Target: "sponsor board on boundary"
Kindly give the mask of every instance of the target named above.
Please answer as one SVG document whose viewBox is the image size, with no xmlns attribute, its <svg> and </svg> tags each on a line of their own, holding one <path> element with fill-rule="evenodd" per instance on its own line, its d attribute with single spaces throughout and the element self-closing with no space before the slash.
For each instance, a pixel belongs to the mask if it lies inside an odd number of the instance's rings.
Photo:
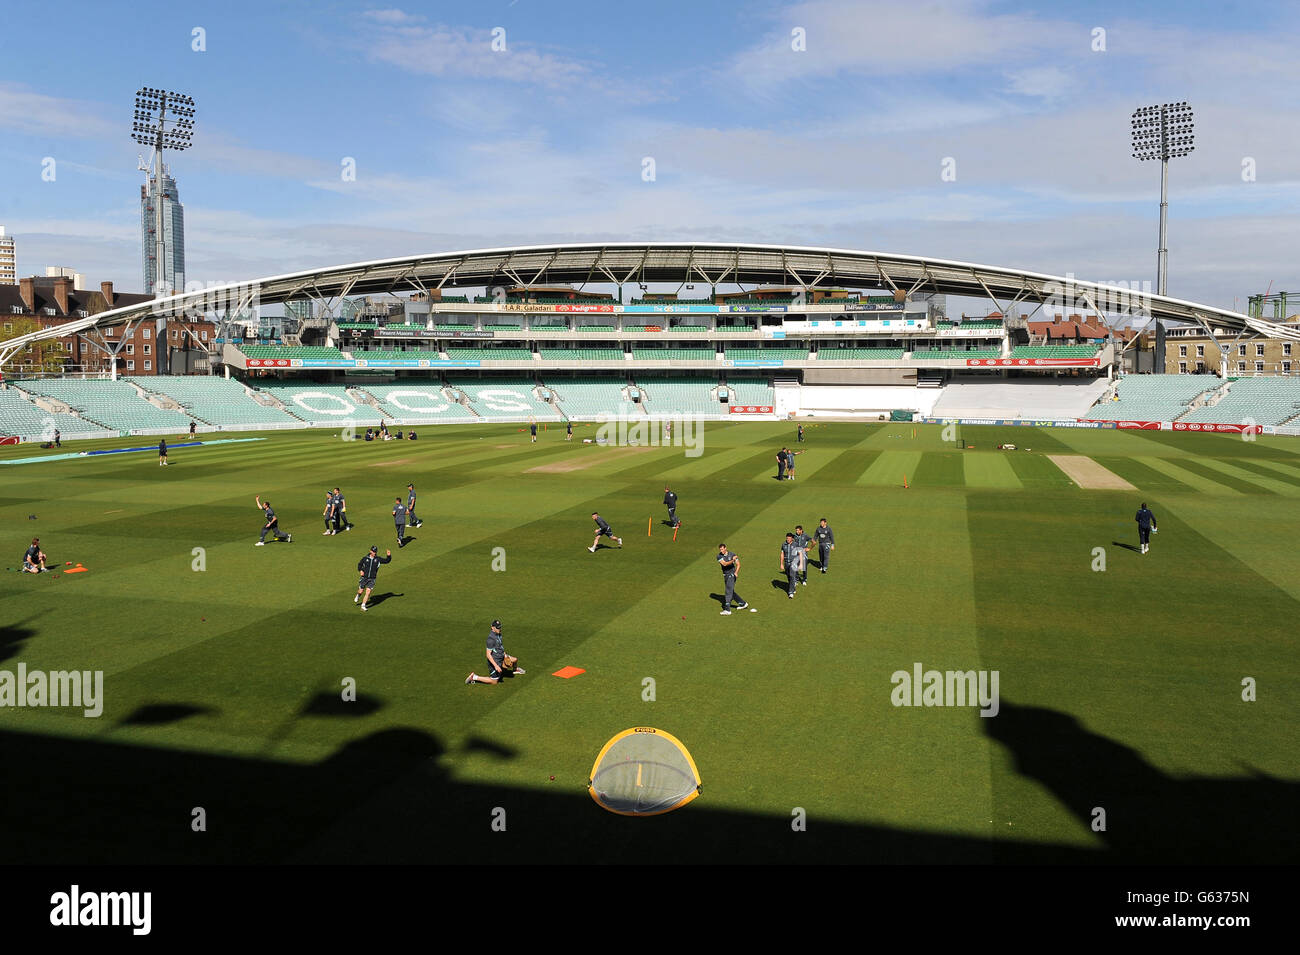
<svg viewBox="0 0 1300 955">
<path fill-rule="evenodd" d="M 1193 431 L 1217 433 L 1258 434 L 1264 433 L 1262 426 L 1254 425 L 1218 423 L 1200 423 L 1172 422 L 1172 430 L 1179 431 Z"/>
<path fill-rule="evenodd" d="M 16 445 L 21 442 L 21 438 L 14 436 L 0 436 L 0 445 Z"/>
<path fill-rule="evenodd" d="M 1142 421 L 1121 420 L 1109 422 L 1111 426 L 1123 430 L 1169 430 L 1169 422 L 1153 421 Z M 1093 419 L 1079 419 L 1082 421 L 1088 421 Z"/>
<path fill-rule="evenodd" d="M 1088 421 L 1076 419 L 1004 419 L 982 418 L 951 418 L 921 417 L 918 422 L 926 424 L 944 424 L 1043 427 L 1096 429 L 1114 429 L 1117 423 L 1110 421 Z"/>
<path fill-rule="evenodd" d="M 967 359 L 965 364 L 969 367 L 1096 367 L 1100 364 L 1098 358 L 1083 359 L 1076 358 L 998 358 L 996 359 Z"/>
<path fill-rule="evenodd" d="M 601 304 L 574 304 L 572 305 L 556 305 L 553 307 L 555 312 L 572 313 L 611 313 L 615 311 L 618 306 Z"/>
<path fill-rule="evenodd" d="M 769 414 L 774 413 L 774 406 L 751 406 L 731 405 L 728 410 L 730 414 Z"/>
</svg>

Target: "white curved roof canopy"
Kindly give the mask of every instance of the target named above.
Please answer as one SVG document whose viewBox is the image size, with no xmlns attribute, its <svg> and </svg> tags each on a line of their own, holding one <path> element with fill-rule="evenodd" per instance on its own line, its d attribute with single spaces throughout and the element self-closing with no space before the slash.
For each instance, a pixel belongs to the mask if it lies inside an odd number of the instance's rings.
<svg viewBox="0 0 1300 955">
<path fill-rule="evenodd" d="M 1188 322 L 1300 341 L 1298 330 L 1215 307 L 1135 290 L 1023 270 L 902 254 L 826 248 L 710 242 L 646 242 L 642 243 L 579 243 L 434 253 L 335 266 L 235 283 L 112 310 L 0 344 L 0 361 L 34 341 L 155 317 L 210 311 L 219 304 L 235 309 L 247 300 L 265 305 L 313 297 L 328 300 L 349 295 L 406 294 L 438 288 L 553 285 L 557 284 L 688 283 L 822 287 L 884 288 L 905 293 L 929 292 L 991 298 L 1004 313 L 1024 303 L 1095 315 L 1099 313 Z"/>
</svg>

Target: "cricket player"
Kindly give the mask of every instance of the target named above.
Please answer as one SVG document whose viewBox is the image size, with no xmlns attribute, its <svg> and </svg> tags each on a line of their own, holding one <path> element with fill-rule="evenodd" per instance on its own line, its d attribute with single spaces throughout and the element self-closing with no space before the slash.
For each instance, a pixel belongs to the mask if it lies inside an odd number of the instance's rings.
<svg viewBox="0 0 1300 955">
<path fill-rule="evenodd" d="M 39 538 L 33 538 L 31 544 L 24 555 L 22 571 L 37 574 L 48 570 L 45 564 L 46 556 L 40 548 L 39 543 Z"/>
<path fill-rule="evenodd" d="M 785 480 L 785 471 L 787 459 L 786 457 L 787 449 L 783 448 L 777 453 L 777 465 L 778 469 L 777 480 Z"/>
<path fill-rule="evenodd" d="M 566 442 L 572 440 L 573 432 L 571 419 L 566 422 Z"/>
<path fill-rule="evenodd" d="M 391 563 L 391 550 L 387 550 L 384 557 L 378 557 L 378 546 L 372 546 L 367 555 L 360 560 L 357 566 L 360 577 L 356 596 L 353 603 L 360 603 L 361 611 L 366 611 L 368 602 L 376 582 L 379 565 Z"/>
<path fill-rule="evenodd" d="M 798 525 L 795 529 L 794 540 L 799 549 L 798 559 L 796 565 L 800 583 L 807 587 L 808 552 L 812 545 L 812 538 L 804 532 L 802 525 Z"/>
<path fill-rule="evenodd" d="M 1135 517 L 1138 526 L 1140 546 L 1140 554 L 1146 554 L 1149 550 L 1150 536 L 1153 530 L 1157 530 L 1157 523 L 1153 514 L 1147 507 L 1147 503 L 1143 502 Z"/>
<path fill-rule="evenodd" d="M 477 683 L 498 684 L 504 677 L 506 672 L 504 665 L 506 653 L 501 633 L 502 625 L 500 620 L 494 620 L 491 625 L 490 630 L 486 643 L 486 657 L 491 667 L 484 676 L 480 676 L 473 672 L 466 678 L 466 685 Z M 517 675 L 525 674 L 525 670 L 516 666 L 513 672 Z"/>
<path fill-rule="evenodd" d="M 354 526 L 348 519 L 346 513 L 346 505 L 345 498 L 339 487 L 335 487 L 333 491 L 334 505 L 334 531 L 337 533 L 340 529 L 345 530 L 351 530 Z"/>
<path fill-rule="evenodd" d="M 834 550 L 835 545 L 833 531 L 828 525 L 826 518 L 822 518 L 814 532 L 814 538 L 818 545 L 820 570 L 821 574 L 826 574 L 829 560 L 829 553 Z"/>
<path fill-rule="evenodd" d="M 717 560 L 724 575 L 724 581 L 725 589 L 723 601 L 723 609 L 720 615 L 732 615 L 731 607 L 733 600 L 737 609 L 745 610 L 749 606 L 735 590 L 735 583 L 739 569 L 739 556 L 729 552 L 724 542 L 718 545 L 718 553 Z"/>
<path fill-rule="evenodd" d="M 798 424 L 797 437 L 799 443 L 804 443 L 805 438 L 804 431 L 804 427 L 802 424 Z"/>
<path fill-rule="evenodd" d="M 322 536 L 329 536 L 337 532 L 331 526 L 332 521 L 337 523 L 337 519 L 335 515 L 335 501 L 334 494 L 331 490 L 327 489 L 325 493 L 326 499 L 323 515 L 325 529 Z"/>
<path fill-rule="evenodd" d="M 537 439 L 537 425 L 534 419 L 530 419 L 530 429 L 531 443 L 536 443 Z"/>
<path fill-rule="evenodd" d="M 413 484 L 408 483 L 407 487 L 408 491 L 407 511 L 409 523 L 416 528 L 422 527 L 422 521 L 417 516 L 415 512 L 416 494 Z"/>
<path fill-rule="evenodd" d="M 264 539 L 268 532 L 272 533 L 277 541 L 291 542 L 292 536 L 282 533 L 278 526 L 278 519 L 269 502 L 263 504 L 260 500 L 260 494 L 255 497 L 259 509 L 263 511 L 265 522 L 258 541 L 254 546 L 264 546 Z"/>
<path fill-rule="evenodd" d="M 394 518 L 399 549 L 405 545 L 405 530 L 407 522 L 407 509 L 403 504 L 400 497 L 396 497 L 394 508 L 392 512 Z"/>
<path fill-rule="evenodd" d="M 189 424 L 189 434 L 192 439 L 196 434 L 196 423 L 193 419 Z"/>
<path fill-rule="evenodd" d="M 165 438 L 161 438 L 159 446 L 159 466 L 167 466 L 167 448 Z"/>
<path fill-rule="evenodd" d="M 54 446 L 57 448 L 61 448 L 61 434 L 60 430 L 56 428 L 54 431 Z"/>
<path fill-rule="evenodd" d="M 798 581 L 798 573 L 797 568 L 798 556 L 801 552 L 798 546 L 795 542 L 793 533 L 787 532 L 784 543 L 781 547 L 780 571 L 787 575 L 787 594 L 790 599 L 794 599 Z"/>
<path fill-rule="evenodd" d="M 802 450 L 793 451 L 786 449 L 786 460 L 787 480 L 795 480 L 795 471 L 796 465 L 795 456 L 805 452 Z"/>
<path fill-rule="evenodd" d="M 676 516 L 677 495 L 668 487 L 665 487 L 665 492 L 663 502 L 666 506 L 668 510 L 669 524 L 675 528 L 679 525 Z"/>
<path fill-rule="evenodd" d="M 610 525 L 596 512 L 592 512 L 592 519 L 596 522 L 597 528 L 596 536 L 591 547 L 587 549 L 594 554 L 599 544 L 601 536 L 607 536 L 612 540 L 617 541 L 619 547 L 621 548 L 623 541 L 621 537 L 616 537 L 612 532 Z"/>
</svg>

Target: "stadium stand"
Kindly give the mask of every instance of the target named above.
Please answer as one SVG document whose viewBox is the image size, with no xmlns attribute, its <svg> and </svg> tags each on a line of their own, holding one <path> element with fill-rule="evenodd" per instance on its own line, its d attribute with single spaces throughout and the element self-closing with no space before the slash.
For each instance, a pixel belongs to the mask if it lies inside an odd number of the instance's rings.
<svg viewBox="0 0 1300 955">
<path fill-rule="evenodd" d="M 573 329 L 577 332 L 584 333 L 592 332 L 609 333 L 616 333 L 616 327 L 608 325 L 581 325 Z"/>
<path fill-rule="evenodd" d="M 151 392 L 169 397 L 178 402 L 190 416 L 207 424 L 223 428 L 237 428 L 242 426 L 302 424 L 298 419 L 276 407 L 262 405 L 250 397 L 238 381 L 208 376 L 150 376 L 132 379 L 134 383 Z"/>
<path fill-rule="evenodd" d="M 188 428 L 190 417 L 174 410 L 160 408 L 141 397 L 135 388 L 125 381 L 66 379 L 42 379 L 17 382 L 16 386 L 29 393 L 47 396 L 61 401 L 80 413 L 81 417 L 113 430 L 158 430 L 179 432 Z"/>
<path fill-rule="evenodd" d="M 482 328 L 486 331 L 501 332 L 522 331 L 522 325 L 512 324 L 485 324 Z"/>
<path fill-rule="evenodd" d="M 1259 425 L 1279 425 L 1300 414 L 1300 380 L 1279 377 L 1238 379 L 1229 383 L 1227 395 L 1212 406 L 1208 405 L 1191 411 L 1177 420 L 1189 423 L 1241 424 L 1248 420 Z"/>
<path fill-rule="evenodd" d="M 533 417 L 540 421 L 556 421 L 561 417 L 549 404 L 538 399 L 533 393 L 534 383 L 530 378 L 500 378 L 496 379 L 448 379 L 448 385 L 463 392 L 470 400 L 472 409 L 482 418 L 492 420 L 518 420 L 522 417 Z"/>
<path fill-rule="evenodd" d="M 966 360 L 999 358 L 1003 356 L 1000 348 L 971 349 L 947 348 L 917 348 L 913 353 L 912 358 L 919 361 L 930 360 Z"/>
<path fill-rule="evenodd" d="M 639 416 L 640 411 L 636 403 L 625 400 L 622 396 L 624 381 L 612 377 L 598 378 L 581 378 L 548 380 L 547 385 L 555 392 L 559 406 L 566 417 L 593 417 L 601 415 Z"/>
<path fill-rule="evenodd" d="M 70 414 L 48 412 L 33 403 L 15 388 L 0 389 L 0 434 L 19 437 L 26 441 L 51 440 L 54 429 L 58 429 L 64 437 L 90 437 L 107 435 L 106 429 L 98 424 Z"/>
<path fill-rule="evenodd" d="M 726 406 L 720 403 L 714 392 L 717 382 L 710 379 L 682 377 L 640 379 L 637 384 L 645 390 L 645 410 L 650 416 L 661 415 L 701 415 L 724 416 L 728 413 Z"/>
<path fill-rule="evenodd" d="M 380 403 L 379 411 L 363 408 L 363 413 L 386 415 L 388 419 L 401 423 L 444 422 L 464 422 L 477 420 L 477 416 L 463 405 L 446 397 L 441 384 L 419 383 L 397 383 L 382 385 L 366 385 L 362 390 Z"/>
<path fill-rule="evenodd" d="M 456 332 L 472 330 L 475 328 L 472 324 L 456 323 L 449 323 L 445 324 L 436 324 L 434 329 L 438 332 Z"/>
<path fill-rule="evenodd" d="M 1089 417 L 1088 411 L 1109 388 L 1110 382 L 1105 379 L 1064 377 L 1047 381 L 1020 379 L 999 380 L 990 382 L 951 383 L 946 386 L 933 406 L 933 415 L 938 417 L 1071 419 Z"/>
<path fill-rule="evenodd" d="M 725 357 L 729 360 L 764 361 L 804 361 L 808 360 L 809 353 L 807 348 L 782 347 L 771 347 L 765 348 L 734 346 L 727 346 L 725 350 Z"/>
<path fill-rule="evenodd" d="M 258 389 L 280 400 L 292 415 L 305 421 L 321 423 L 342 424 L 345 420 L 374 417 L 374 412 L 358 406 L 344 386 L 332 384 L 308 385 L 297 384 L 261 383 Z"/>
<path fill-rule="evenodd" d="M 668 360 L 711 361 L 715 359 L 716 354 L 714 349 L 707 347 L 679 348 L 658 348 L 638 347 L 633 344 L 632 351 L 633 359 L 639 361 L 664 361 Z"/>
<path fill-rule="evenodd" d="M 374 349 L 370 350 L 358 350 L 351 353 L 354 359 L 362 359 L 372 363 L 381 363 L 387 361 L 408 361 L 426 359 L 438 360 L 439 356 L 438 352 L 432 349 L 420 350 L 413 349 L 408 351 L 396 350 Z"/>
<path fill-rule="evenodd" d="M 538 354 L 542 360 L 589 361 L 623 361 L 624 354 L 621 348 L 540 348 Z"/>
<path fill-rule="evenodd" d="M 1130 375 L 1120 380 L 1117 390 L 1119 401 L 1103 401 L 1088 410 L 1084 417 L 1101 420 L 1172 421 L 1188 411 L 1188 405 L 1199 396 L 1220 386 L 1220 380 L 1213 376 L 1197 375 Z"/>
<path fill-rule="evenodd" d="M 331 347 L 315 346 L 278 346 L 244 345 L 239 348 L 247 357 L 259 359 L 309 359 L 313 360 L 332 359 L 343 359 L 344 355 L 339 349 Z"/>
<path fill-rule="evenodd" d="M 1009 358 L 1091 358 L 1095 356 L 1098 350 L 1097 346 L 1089 344 L 1083 345 L 1053 345 L 1031 346 L 1018 346 L 1012 349 Z"/>
<path fill-rule="evenodd" d="M 683 333 L 706 333 L 710 330 L 708 326 L 686 325 L 676 325 L 667 330 L 674 333 L 680 332 Z"/>
<path fill-rule="evenodd" d="M 855 360 L 902 360 L 906 351 L 901 348 L 880 348 L 858 347 L 836 348 L 820 347 L 817 353 L 817 360 L 832 361 Z"/>
<path fill-rule="evenodd" d="M 446 353 L 449 360 L 508 361 L 530 361 L 534 358 L 532 352 L 526 348 L 510 348 L 498 347 L 486 348 L 464 347 L 455 347 L 447 346 Z"/>
<path fill-rule="evenodd" d="M 730 404 L 759 405 L 774 405 L 773 387 L 768 379 L 756 379 L 737 378 L 733 377 L 729 378 L 727 386 L 729 390 L 734 392 L 734 396 L 730 396 Z"/>
</svg>

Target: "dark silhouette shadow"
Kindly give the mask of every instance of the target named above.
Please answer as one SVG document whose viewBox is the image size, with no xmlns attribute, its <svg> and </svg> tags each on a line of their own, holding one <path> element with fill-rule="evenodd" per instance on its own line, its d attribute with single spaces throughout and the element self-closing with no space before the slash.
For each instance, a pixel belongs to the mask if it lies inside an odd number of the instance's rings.
<svg viewBox="0 0 1300 955">
<path fill-rule="evenodd" d="M 713 600 L 717 602 L 721 605 L 725 599 L 725 594 L 712 593 L 708 596 Z"/>
<path fill-rule="evenodd" d="M 403 548 L 418 539 L 413 536 L 408 535 L 402 539 L 402 540 L 398 545 L 399 549 Z"/>
<path fill-rule="evenodd" d="M 384 704 L 381 699 L 365 694 L 357 694 L 354 701 L 345 701 L 342 697 L 342 690 L 335 691 L 323 691 L 316 694 L 300 709 L 298 716 L 362 717 L 370 715 L 382 709 Z"/>
<path fill-rule="evenodd" d="M 121 720 L 119 725 L 162 725 L 178 722 L 190 716 L 219 713 L 220 711 L 210 707 L 183 703 L 154 703 L 143 705 Z"/>
<path fill-rule="evenodd" d="M 824 565 L 820 561 L 809 556 L 808 561 L 808 565 L 812 568 L 816 568 L 820 570 Z"/>
<path fill-rule="evenodd" d="M 372 593 L 367 605 L 372 608 L 380 604 L 390 598 L 399 598 L 404 597 L 404 593 L 388 592 L 381 594 Z"/>
<path fill-rule="evenodd" d="M 784 594 L 788 593 L 788 581 L 782 577 L 783 578 L 775 578 L 771 580 L 772 587 Z"/>
<path fill-rule="evenodd" d="M 22 647 L 22 642 L 35 635 L 36 631 L 23 626 L 33 617 L 20 622 L 0 626 L 0 661 L 8 659 L 18 654 Z M 30 575 L 36 577 L 40 575 Z"/>
<path fill-rule="evenodd" d="M 1112 545 L 1138 553 L 1141 552 L 1139 546 L 1112 540 Z"/>
<path fill-rule="evenodd" d="M 1145 761 L 1138 751 L 1085 728 L 1074 716 L 1046 708 L 1022 706 L 1002 701 L 998 716 L 982 720 L 986 734 L 1009 749 L 1017 772 L 1040 783 L 1086 827 L 1092 826 L 1097 807 L 1106 811 L 1106 831 L 1096 833 L 1110 851 L 1106 861 L 1119 863 L 1158 862 L 1175 864 L 1293 862 L 1300 858 L 1300 844 L 1294 824 L 1294 808 L 1300 800 L 1300 783 L 1274 778 L 1250 768 L 1252 779 L 1169 775 Z"/>
<path fill-rule="evenodd" d="M 461 748 L 463 752 L 485 752 L 502 759 L 511 759 L 517 755 L 517 749 L 509 746 L 477 736 L 472 736 L 465 741 Z"/>
</svg>

